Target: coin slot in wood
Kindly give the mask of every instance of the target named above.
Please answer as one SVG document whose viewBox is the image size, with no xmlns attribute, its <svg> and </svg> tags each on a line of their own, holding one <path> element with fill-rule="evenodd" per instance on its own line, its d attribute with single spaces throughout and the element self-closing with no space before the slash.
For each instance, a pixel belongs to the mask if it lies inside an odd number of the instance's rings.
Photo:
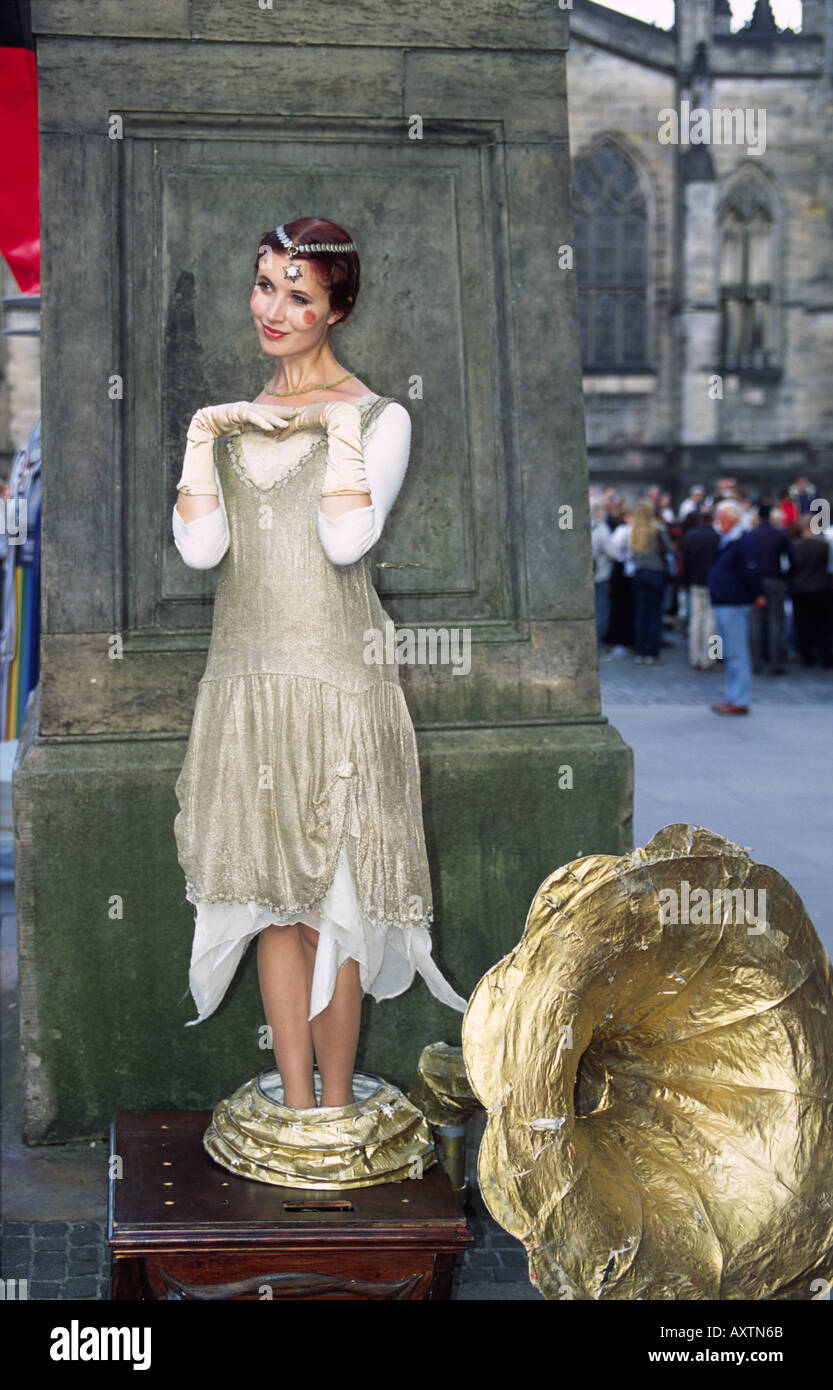
<svg viewBox="0 0 833 1390">
<path fill-rule="evenodd" d="M 335 1198 L 330 1200 L 315 1199 L 292 1201 L 284 1201 L 283 1206 L 286 1211 L 309 1211 L 313 1212 L 336 1211 L 353 1211 L 354 1207 L 351 1201 L 341 1198 Z"/>
</svg>

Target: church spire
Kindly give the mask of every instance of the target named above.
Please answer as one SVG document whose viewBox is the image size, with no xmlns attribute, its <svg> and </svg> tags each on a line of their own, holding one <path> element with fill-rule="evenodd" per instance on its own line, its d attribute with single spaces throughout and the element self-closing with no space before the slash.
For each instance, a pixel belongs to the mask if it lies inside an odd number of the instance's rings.
<svg viewBox="0 0 833 1390">
<path fill-rule="evenodd" d="M 770 0 L 756 0 L 755 8 L 751 19 L 745 27 L 747 34 L 763 37 L 775 35 L 778 31 L 770 6 Z"/>
</svg>

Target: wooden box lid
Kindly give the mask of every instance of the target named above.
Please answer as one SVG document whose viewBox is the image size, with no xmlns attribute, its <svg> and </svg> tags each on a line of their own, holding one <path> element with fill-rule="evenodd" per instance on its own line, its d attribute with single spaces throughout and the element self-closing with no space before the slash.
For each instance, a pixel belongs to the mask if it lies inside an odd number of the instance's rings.
<svg viewBox="0 0 833 1390">
<path fill-rule="evenodd" d="M 237 1176 L 218 1165 L 205 1151 L 201 1141 L 212 1114 L 210 1111 L 119 1111 L 111 1128 L 111 1174 L 109 1186 L 108 1240 L 114 1251 L 234 1245 L 307 1248 L 329 1245 L 429 1246 L 435 1250 L 460 1251 L 473 1241 L 458 1200 L 439 1162 L 426 1170 L 422 1178 L 342 1191 L 278 1187 Z"/>
</svg>

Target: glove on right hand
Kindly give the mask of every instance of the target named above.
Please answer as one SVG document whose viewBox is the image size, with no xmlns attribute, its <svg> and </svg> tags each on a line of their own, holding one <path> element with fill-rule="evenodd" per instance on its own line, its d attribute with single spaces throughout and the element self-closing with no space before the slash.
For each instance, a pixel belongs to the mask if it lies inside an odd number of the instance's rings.
<svg viewBox="0 0 833 1390">
<path fill-rule="evenodd" d="M 299 409 L 288 423 L 287 435 L 301 429 L 324 428 L 328 439 L 328 459 L 322 496 L 345 495 L 370 495 L 365 469 L 361 437 L 362 422 L 360 412 L 352 401 L 320 401 Z"/>
<path fill-rule="evenodd" d="M 186 437 L 186 447 L 180 479 L 176 490 L 188 495 L 219 495 L 215 477 L 213 455 L 213 443 L 216 438 L 235 433 L 248 426 L 253 426 L 267 432 L 284 430 L 297 409 L 255 404 L 245 401 L 201 408 L 193 415 Z"/>
</svg>

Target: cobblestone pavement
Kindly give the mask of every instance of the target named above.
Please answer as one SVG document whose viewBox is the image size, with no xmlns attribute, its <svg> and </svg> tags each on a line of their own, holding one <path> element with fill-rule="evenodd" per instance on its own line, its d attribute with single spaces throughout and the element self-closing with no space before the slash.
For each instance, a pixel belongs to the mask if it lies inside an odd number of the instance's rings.
<svg viewBox="0 0 833 1390">
<path fill-rule="evenodd" d="M 109 1256 L 105 1222 L 7 1222 L 0 1227 L 0 1267 L 6 1299 L 105 1301 L 109 1298 Z M 542 1295 L 529 1283 L 526 1253 L 521 1245 L 485 1214 L 467 1217 L 475 1242 L 457 1261 L 451 1298 L 463 1301 L 541 1299 Z"/>
<path fill-rule="evenodd" d="M 25 1296 L 29 1299 L 71 1299 L 84 1300 L 107 1299 L 109 1295 L 109 1254 L 106 1242 L 106 1225 L 102 1222 L 29 1222 L 7 1221 L 0 1227 L 1 1255 L 0 1275 L 6 1283 L 5 1298 Z M 16 1281 L 12 1289 L 8 1280 Z M 25 1280 L 25 1291 L 19 1284 Z"/>
</svg>

